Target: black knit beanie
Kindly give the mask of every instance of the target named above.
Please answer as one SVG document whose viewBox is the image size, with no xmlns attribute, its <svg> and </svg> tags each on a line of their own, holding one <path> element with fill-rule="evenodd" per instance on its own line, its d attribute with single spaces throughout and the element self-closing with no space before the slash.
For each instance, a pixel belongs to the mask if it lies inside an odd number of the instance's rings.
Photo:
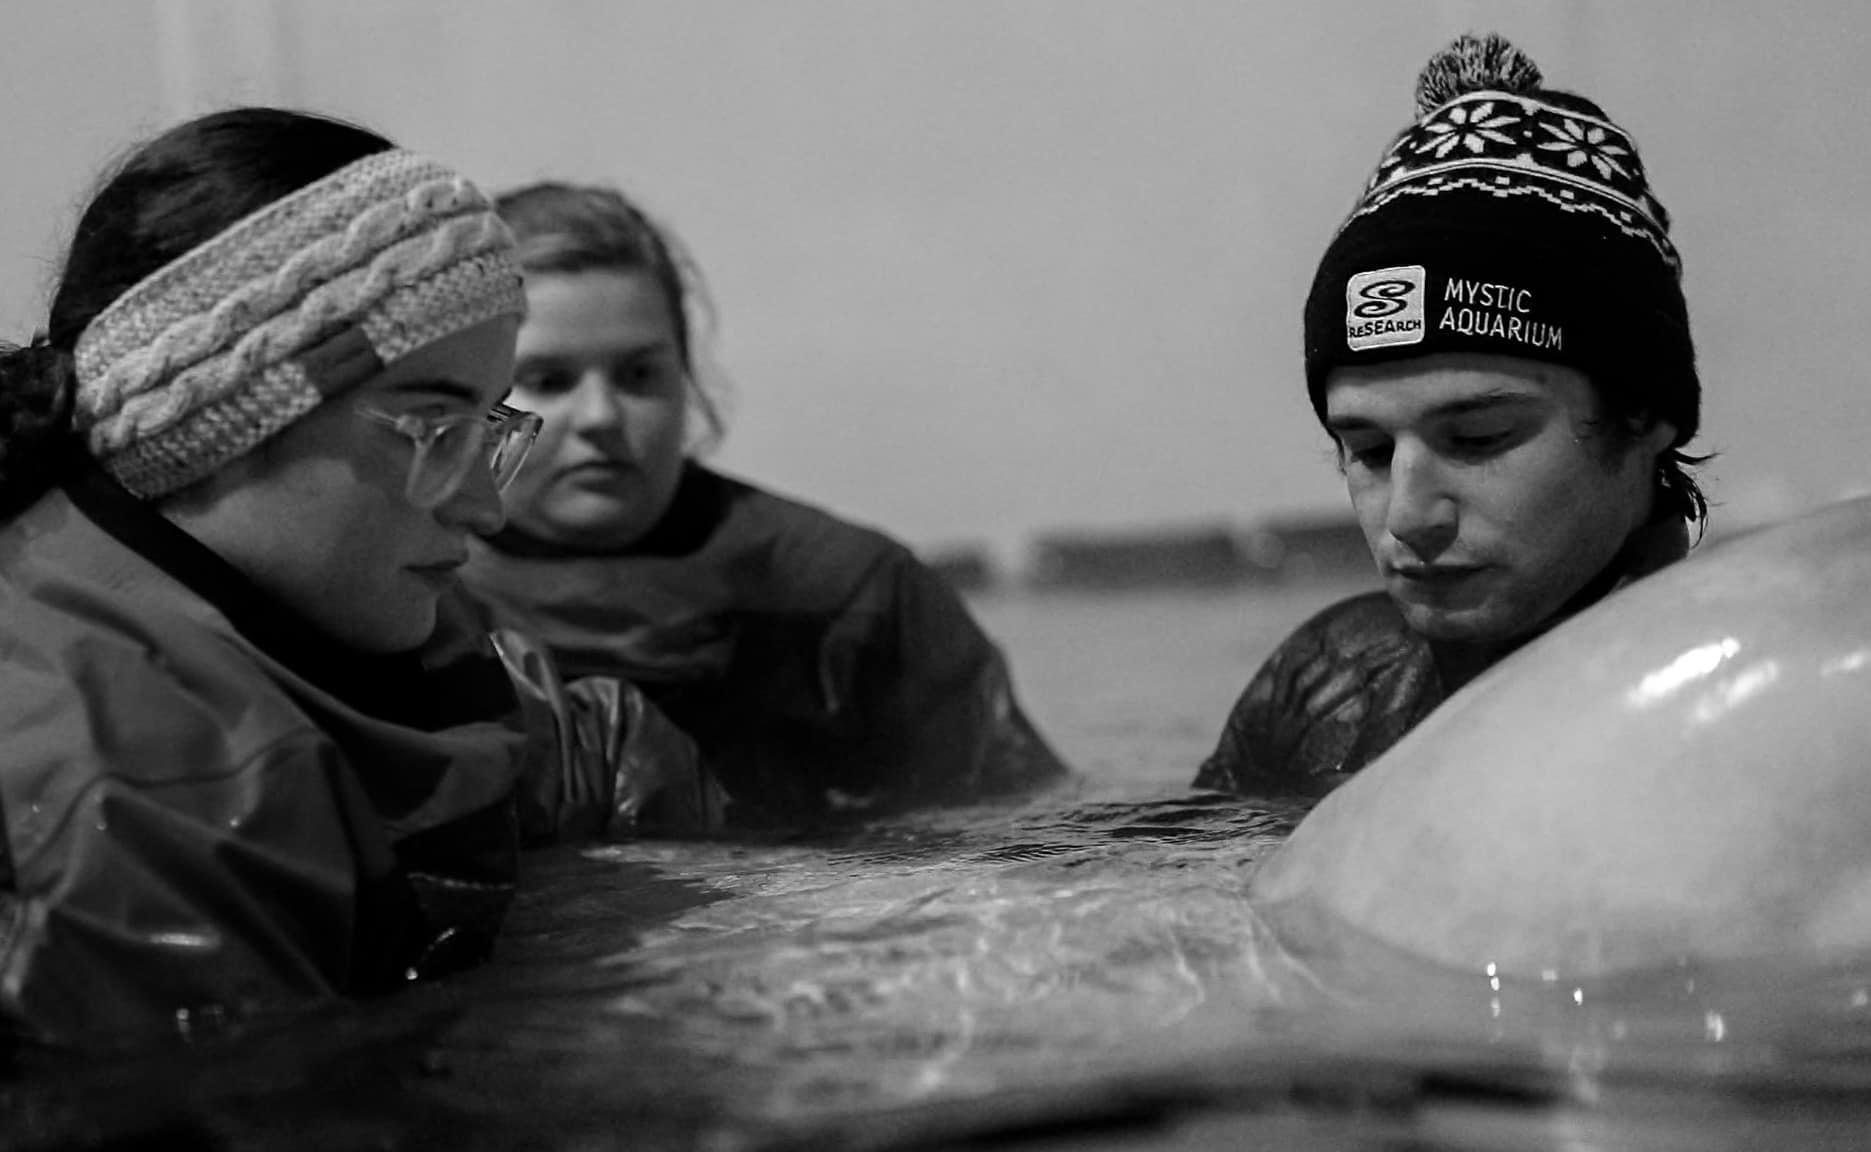
<svg viewBox="0 0 1871 1152">
<path fill-rule="evenodd" d="M 1677 253 L 1669 237 L 1669 215 L 1652 194 L 1633 140 L 1593 103 L 1570 93 L 1545 89 L 1534 62 L 1498 36 L 1460 38 L 1430 61 L 1417 82 L 1418 120 L 1396 137 L 1322 259 L 1304 313 L 1307 382 L 1313 406 L 1324 421 L 1326 382 L 1332 368 L 1447 352 L 1482 352 L 1558 363 L 1577 368 L 1626 411 L 1670 422 L 1682 445 L 1697 432 L 1700 393 Z"/>
</svg>

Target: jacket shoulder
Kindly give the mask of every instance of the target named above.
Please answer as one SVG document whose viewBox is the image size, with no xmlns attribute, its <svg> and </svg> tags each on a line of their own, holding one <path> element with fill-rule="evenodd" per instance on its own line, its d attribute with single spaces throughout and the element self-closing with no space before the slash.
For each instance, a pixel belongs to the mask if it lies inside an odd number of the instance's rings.
<svg viewBox="0 0 1871 1152">
<path fill-rule="evenodd" d="M 1415 714 L 1417 698 L 1425 694 L 1430 664 L 1426 642 L 1412 633 L 1388 596 L 1380 591 L 1349 597 L 1322 610 L 1297 627 L 1262 664 L 1232 708 L 1215 751 L 1200 768 L 1195 785 L 1265 795 L 1315 791 L 1363 762 L 1361 750 L 1403 713 Z"/>
<path fill-rule="evenodd" d="M 1400 656 L 1423 643 L 1410 629 L 1389 595 L 1382 591 L 1373 591 L 1349 597 L 1320 610 L 1297 627 L 1277 649 L 1275 657 L 1352 661 Z"/>
<path fill-rule="evenodd" d="M 271 680 L 219 614 L 181 589 L 143 588 L 132 598 L 78 580 L 37 582 L 30 590 L 10 589 L 0 627 L 0 736 L 12 751 L 3 773 L 15 780 L 32 765 L 87 764 L 98 772 L 157 783 L 167 778 L 206 774 L 299 735 L 318 736 L 317 726 Z M 148 754 L 153 749 L 175 749 L 176 755 Z"/>
<path fill-rule="evenodd" d="M 738 550 L 756 551 L 767 561 L 767 574 L 788 597 L 823 601 L 828 607 L 848 600 L 868 583 L 901 568 L 921 565 L 908 546 L 882 531 L 838 516 L 819 506 L 729 476 L 718 477 L 729 489 L 728 513 L 723 522 L 721 536 L 738 541 Z"/>
</svg>

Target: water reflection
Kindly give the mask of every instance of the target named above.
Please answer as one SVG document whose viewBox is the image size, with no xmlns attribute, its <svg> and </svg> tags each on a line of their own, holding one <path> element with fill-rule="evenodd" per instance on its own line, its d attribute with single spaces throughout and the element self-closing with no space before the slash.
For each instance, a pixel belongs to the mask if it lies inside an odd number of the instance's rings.
<svg viewBox="0 0 1871 1152">
<path fill-rule="evenodd" d="M 681 871 L 697 900 L 621 949 L 587 952 L 587 971 L 605 974 L 565 1007 L 576 1019 L 561 1038 L 589 1042 L 597 1020 L 644 1023 L 688 1064 L 700 1060 L 721 1090 L 713 1122 L 802 1146 L 893 1147 L 908 1132 L 936 1147 L 951 1135 L 1038 1124 L 1117 1124 L 1096 1146 L 1149 1148 L 1184 1124 L 1267 1137 L 1282 1116 L 1309 1109 L 1359 1146 L 1460 1147 L 1738 1147 L 1710 1116 L 1734 1120 L 1732 1095 L 1760 1093 L 1861 1120 L 1857 1093 L 1871 1084 L 1871 1034 L 1846 1010 L 1871 968 L 1783 971 L 1770 964 L 1710 968 L 1686 964 L 1587 982 L 1552 971 L 1532 980 L 1431 969 L 1293 904 L 1256 908 L 1243 898 L 1244 879 L 1301 815 L 1222 797 L 1103 801 L 1082 796 L 1009 813 L 962 813 L 866 830 L 834 844 L 634 845 L 583 854 L 580 865 Z M 1499 1142 L 1465 1143 L 1448 1135 L 1485 1118 Z M 503 983 L 540 955 L 528 945 L 509 954 Z"/>
<path fill-rule="evenodd" d="M 1713 723 L 1775 683 L 1780 677 L 1781 668 L 1777 660 L 1767 659 L 1743 668 L 1699 698 L 1691 713 L 1691 722 L 1701 724 Z"/>
<path fill-rule="evenodd" d="M 1820 672 L 1821 678 L 1828 678 L 1839 675 L 1849 674 L 1860 671 L 1871 665 L 1871 649 L 1861 648 L 1827 661 L 1821 667 Z"/>
<path fill-rule="evenodd" d="M 958 812 L 818 838 L 755 843 L 639 844 L 539 856 L 494 966 L 384 1003 L 268 1026 L 167 1059 L 70 1066 L 41 1057 L 0 1094 L 14 1147 L 113 1146 L 154 1134 L 204 1147 L 892 1148 L 993 1139 L 1008 1147 L 1222 1147 L 1257 1138 L 1282 1147 L 1747 1148 L 1737 1134 L 1787 1133 L 1824 1147 L 1871 1118 L 1871 1027 L 1863 1010 L 1871 965 L 1789 973 L 1766 965 L 1714 969 L 1685 965 L 1598 981 L 1426 969 L 1297 905 L 1250 906 L 1242 882 L 1300 815 L 1221 796 L 1112 800 L 1077 794 L 1007 812 Z"/>
<path fill-rule="evenodd" d="M 1027 658 L 1037 709 L 1088 775 L 1084 785 L 1011 810 L 966 810 L 757 843 L 643 843 L 536 855 L 492 966 L 376 1004 L 335 1009 L 312 1018 L 202 1028 L 206 1042 L 156 1058 L 72 1061 L 17 1050 L 0 1090 L 6 1147 L 479 1148 L 780 1150 L 937 1148 L 1648 1149 L 1858 1148 L 1871 1114 L 1871 961 L 1817 970 L 1679 965 L 1597 981 L 1553 968 L 1529 978 L 1428 968 L 1344 929 L 1305 904 L 1250 905 L 1245 882 L 1304 812 L 1183 788 L 1250 666 L 1305 605 L 1265 606 L 1220 597 L 1152 605 L 1018 604 L 990 618 Z M 1265 619 L 1265 637 L 1243 647 L 1242 619 Z"/>
<path fill-rule="evenodd" d="M 1644 676 L 1628 695 L 1628 703 L 1635 708 L 1648 708 L 1664 702 L 1686 685 L 1710 676 L 1724 663 L 1740 651 L 1740 642 L 1731 636 L 1719 641 L 1696 646 L 1684 652 L 1666 665 Z"/>
</svg>

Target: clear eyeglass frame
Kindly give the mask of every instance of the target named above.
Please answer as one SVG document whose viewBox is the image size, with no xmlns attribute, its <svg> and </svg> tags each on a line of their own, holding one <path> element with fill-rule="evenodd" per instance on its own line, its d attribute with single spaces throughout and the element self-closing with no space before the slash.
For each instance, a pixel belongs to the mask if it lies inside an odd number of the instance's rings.
<svg viewBox="0 0 1871 1152">
<path fill-rule="evenodd" d="M 503 491 L 520 469 L 543 423 L 539 415 L 498 403 L 487 414 L 461 413 L 438 417 L 406 413 L 392 413 L 360 403 L 352 408 L 358 416 L 389 428 L 410 440 L 414 448 L 405 484 L 405 497 L 418 508 L 433 509 L 457 493 L 477 462 L 487 465 L 497 491 Z"/>
</svg>

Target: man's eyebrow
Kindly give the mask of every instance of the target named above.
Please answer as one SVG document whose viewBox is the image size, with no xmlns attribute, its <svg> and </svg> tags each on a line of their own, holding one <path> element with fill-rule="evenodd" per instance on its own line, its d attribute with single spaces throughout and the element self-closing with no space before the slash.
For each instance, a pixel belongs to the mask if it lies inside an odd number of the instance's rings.
<svg viewBox="0 0 1871 1152">
<path fill-rule="evenodd" d="M 1451 400 L 1432 406 L 1414 419 L 1446 419 L 1537 404 L 1541 398 L 1533 394 L 1505 389 L 1496 389 L 1483 393 Z M 1326 429 L 1334 435 L 1365 431 L 1384 431 L 1382 422 L 1366 417 L 1349 415 L 1327 417 Z"/>
<path fill-rule="evenodd" d="M 1426 415 L 1432 418 L 1455 417 L 1474 413 L 1535 404 L 1540 398 L 1532 394 L 1501 389 L 1451 401 L 1432 407 Z"/>
<path fill-rule="evenodd" d="M 1375 429 L 1379 426 L 1373 421 L 1366 418 L 1354 416 L 1336 416 L 1327 418 L 1326 427 L 1329 432 L 1335 435 L 1345 433 Z"/>
</svg>

